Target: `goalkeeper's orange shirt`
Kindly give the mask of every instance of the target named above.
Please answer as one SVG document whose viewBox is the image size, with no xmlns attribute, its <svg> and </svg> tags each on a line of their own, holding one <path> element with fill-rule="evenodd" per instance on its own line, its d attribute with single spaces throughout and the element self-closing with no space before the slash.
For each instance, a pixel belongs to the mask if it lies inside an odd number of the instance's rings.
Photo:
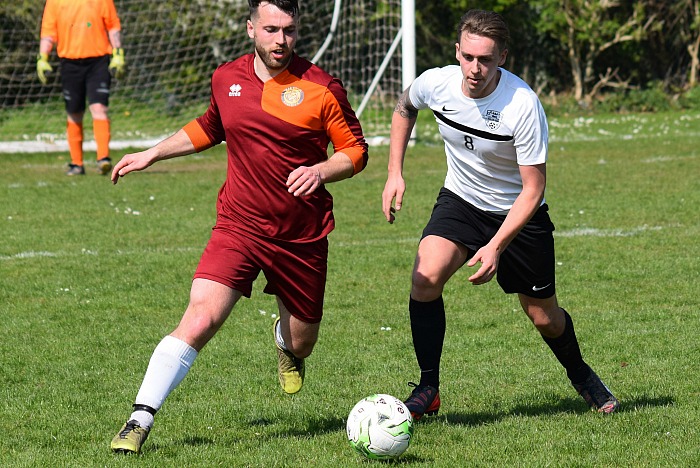
<svg viewBox="0 0 700 468">
<path fill-rule="evenodd" d="M 113 0 L 47 0 L 42 21 L 40 37 L 52 37 L 57 44 L 57 53 L 60 58 L 75 59 L 97 57 L 111 54 L 112 48 L 108 38 L 107 30 L 120 30 L 121 26 Z"/>
</svg>

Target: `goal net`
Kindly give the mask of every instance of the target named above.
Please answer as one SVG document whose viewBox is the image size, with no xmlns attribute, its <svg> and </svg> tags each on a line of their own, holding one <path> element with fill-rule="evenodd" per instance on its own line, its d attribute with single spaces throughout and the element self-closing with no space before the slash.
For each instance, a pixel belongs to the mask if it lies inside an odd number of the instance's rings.
<svg viewBox="0 0 700 468">
<path fill-rule="evenodd" d="M 209 102 L 211 75 L 218 65 L 252 51 L 252 44 L 246 33 L 247 0 L 114 0 L 122 23 L 122 35 L 127 67 L 125 76 L 113 82 L 110 100 L 110 116 L 112 123 L 112 147 L 148 146 L 171 134 L 205 110 Z M 393 106 L 402 89 L 401 48 L 393 48 L 401 27 L 401 0 L 300 0 L 301 19 L 297 52 L 341 79 L 356 110 L 361 105 L 360 119 L 366 136 L 371 139 L 387 137 Z M 61 95 L 59 62 L 54 47 L 50 60 L 55 72 L 48 74 L 48 84 L 41 85 L 36 76 L 36 59 L 44 0 L 31 0 L 24 2 L 4 2 L 0 10 L 0 129 L 0 149 L 19 151 L 15 144 L 22 142 L 27 151 L 63 150 L 65 142 L 65 112 Z M 90 114 L 86 112 L 85 121 L 86 150 L 90 150 L 92 135 Z"/>
</svg>

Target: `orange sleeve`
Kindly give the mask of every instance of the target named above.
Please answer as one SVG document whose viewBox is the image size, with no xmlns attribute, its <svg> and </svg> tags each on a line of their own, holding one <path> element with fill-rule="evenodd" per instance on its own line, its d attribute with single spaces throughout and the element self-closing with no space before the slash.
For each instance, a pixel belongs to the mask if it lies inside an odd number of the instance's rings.
<svg viewBox="0 0 700 468">
<path fill-rule="evenodd" d="M 326 104 L 328 111 L 325 119 L 328 133 L 330 137 L 336 152 L 341 152 L 347 155 L 351 160 L 353 164 L 353 175 L 357 174 L 365 168 L 368 160 L 368 147 L 362 135 L 357 136 L 347 121 L 345 112 L 336 97 L 330 91 L 327 94 L 328 99 Z"/>
<path fill-rule="evenodd" d="M 57 25 L 55 8 L 55 4 L 53 0 L 47 0 L 42 18 L 41 29 L 40 34 L 40 38 L 50 37 L 56 40 L 58 35 L 57 30 Z"/>
<path fill-rule="evenodd" d="M 104 17 L 104 23 L 107 31 L 117 30 L 121 30 L 121 25 L 120 20 L 117 14 L 116 8 L 113 0 L 106 0 L 106 11 Z"/>
<path fill-rule="evenodd" d="M 199 153 L 213 146 L 212 142 L 211 142 L 201 126 L 196 119 L 194 119 L 184 126 L 183 129 L 188 136 L 192 143 L 195 148 L 195 151 Z"/>
</svg>

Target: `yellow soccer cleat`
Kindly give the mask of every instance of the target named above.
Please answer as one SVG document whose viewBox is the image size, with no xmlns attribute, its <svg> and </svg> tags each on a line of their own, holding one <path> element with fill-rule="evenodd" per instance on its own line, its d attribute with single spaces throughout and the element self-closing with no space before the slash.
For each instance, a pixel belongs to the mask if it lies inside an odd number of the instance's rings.
<svg viewBox="0 0 700 468">
<path fill-rule="evenodd" d="M 134 453 L 138 454 L 149 433 L 150 429 L 148 428 L 142 428 L 136 420 L 131 420 L 124 424 L 124 425 L 116 436 L 112 440 L 110 446 L 112 451 L 118 453 L 129 454 Z"/>
<path fill-rule="evenodd" d="M 304 359 L 297 358 L 289 351 L 281 349 L 276 340 L 276 329 L 279 318 L 273 323 L 273 333 L 275 336 L 275 345 L 278 355 L 278 375 L 280 384 L 285 393 L 292 394 L 296 393 L 301 390 L 304 381 L 305 369 Z"/>
</svg>

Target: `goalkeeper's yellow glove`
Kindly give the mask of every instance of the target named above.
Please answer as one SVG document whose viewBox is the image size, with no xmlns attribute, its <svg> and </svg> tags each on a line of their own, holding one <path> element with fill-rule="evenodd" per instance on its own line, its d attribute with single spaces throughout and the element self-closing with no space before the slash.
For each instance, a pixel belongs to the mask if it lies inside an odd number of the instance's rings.
<svg viewBox="0 0 700 468">
<path fill-rule="evenodd" d="M 37 74 L 39 79 L 42 84 L 47 84 L 47 77 L 44 75 L 48 72 L 52 72 L 53 70 L 52 66 L 48 63 L 48 54 L 44 53 L 39 53 L 37 57 Z"/>
<path fill-rule="evenodd" d="M 114 48 L 112 53 L 112 57 L 109 64 L 109 69 L 113 76 L 118 78 L 124 75 L 125 65 L 124 52 L 122 48 Z"/>
</svg>

